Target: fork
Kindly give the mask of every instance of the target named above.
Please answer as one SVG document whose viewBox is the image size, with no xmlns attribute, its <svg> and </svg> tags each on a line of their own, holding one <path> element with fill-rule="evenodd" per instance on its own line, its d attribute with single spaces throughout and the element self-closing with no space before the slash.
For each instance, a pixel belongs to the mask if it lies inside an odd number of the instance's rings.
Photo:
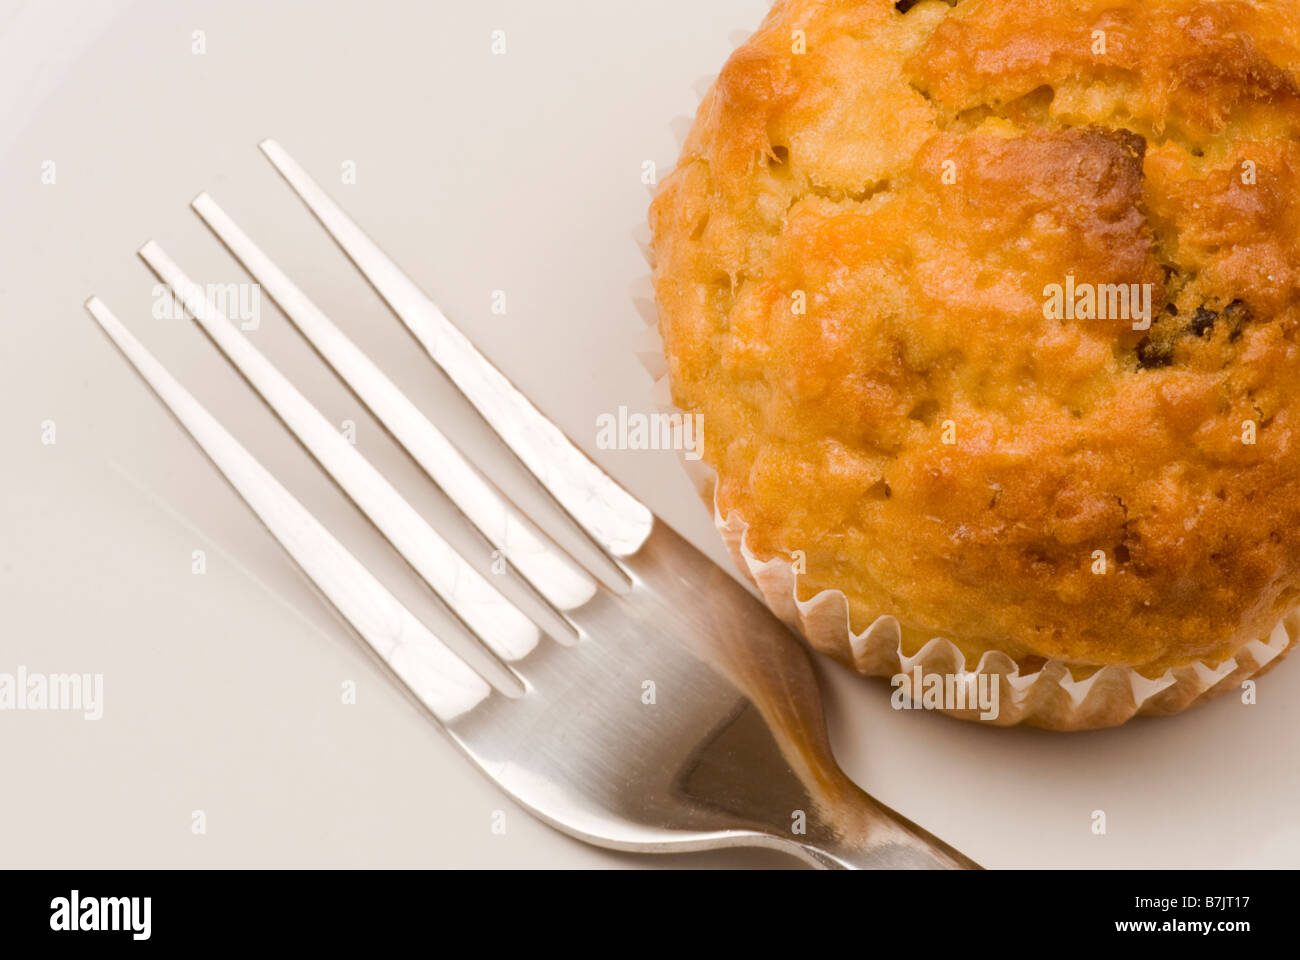
<svg viewBox="0 0 1300 960">
<path fill-rule="evenodd" d="M 86 301 L 89 312 L 314 584 L 479 769 L 530 812 L 562 832 L 601 847 L 637 852 L 681 852 L 738 846 L 772 847 L 824 868 L 978 868 L 974 862 L 867 795 L 839 768 L 831 753 L 820 695 L 807 650 L 761 603 L 606 474 L 509 382 L 275 141 L 259 144 L 264 154 L 428 353 L 599 551 L 598 561 L 580 565 L 508 501 L 205 193 L 191 207 L 329 364 L 503 558 L 511 576 L 540 601 L 540 614 L 525 615 L 439 535 L 153 241 L 139 255 L 328 473 L 523 691 L 513 696 L 496 688 L 413 615 L 178 383 L 96 296 Z"/>
</svg>

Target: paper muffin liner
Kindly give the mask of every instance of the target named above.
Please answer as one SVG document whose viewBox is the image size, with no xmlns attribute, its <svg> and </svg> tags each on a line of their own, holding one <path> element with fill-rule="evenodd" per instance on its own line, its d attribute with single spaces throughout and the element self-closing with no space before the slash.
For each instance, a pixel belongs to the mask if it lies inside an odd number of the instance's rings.
<svg viewBox="0 0 1300 960">
<path fill-rule="evenodd" d="M 714 521 L 738 566 L 755 583 L 769 608 L 803 635 L 813 648 L 868 676 L 898 677 L 911 697 L 914 675 L 951 677 L 974 688 L 983 673 L 999 688 L 997 716 L 981 721 L 1005 727 L 1022 723 L 1057 730 L 1086 730 L 1120 725 L 1135 715 L 1168 715 L 1240 688 L 1241 683 L 1261 673 L 1291 648 L 1300 632 L 1300 612 L 1292 611 L 1278 622 L 1265 639 L 1247 642 L 1231 657 L 1217 664 L 1198 662 L 1167 670 L 1157 678 L 1148 678 L 1132 668 L 1105 665 L 1084 679 L 1076 679 L 1066 663 L 1052 659 L 1033 672 L 1022 672 L 1018 663 L 1006 653 L 990 649 L 972 666 L 958 646 L 943 638 L 932 638 L 911 656 L 904 654 L 900 626 L 892 616 L 881 616 L 859 634 L 851 629 L 848 599 L 840 590 L 824 590 L 804 601 L 798 598 L 798 575 L 785 558 L 759 559 L 746 544 L 747 525 L 736 513 L 724 518 L 714 502 Z M 954 717 L 980 721 L 978 710 L 940 710 Z"/>
<path fill-rule="evenodd" d="M 799 632 L 813 648 L 866 676 L 895 678 L 910 702 L 922 700 L 914 680 L 937 676 L 977 691 L 979 682 L 998 685 L 997 716 L 983 719 L 978 709 L 937 709 L 953 717 L 1002 726 L 1024 724 L 1060 731 L 1090 730 L 1120 725 L 1136 715 L 1170 715 L 1240 688 L 1242 683 L 1274 667 L 1300 636 L 1300 605 L 1286 613 L 1264 638 L 1243 644 L 1232 656 L 1218 663 L 1197 662 L 1169 669 L 1156 678 L 1146 677 L 1135 669 L 1112 665 L 1098 668 L 1084 679 L 1076 679 L 1068 663 L 1052 659 L 1028 673 L 1007 653 L 990 649 L 972 666 L 960 649 L 948 639 L 934 637 L 909 656 L 904 651 L 901 627 L 893 616 L 881 616 L 859 633 L 852 629 L 848 597 L 838 589 L 825 589 L 806 599 L 799 599 L 799 574 L 785 557 L 760 558 L 747 546 L 747 522 L 735 511 L 725 516 L 716 501 L 717 475 L 704 461 L 680 456 L 687 473 L 713 512 L 715 525 L 739 569 L 754 583 L 769 609 Z M 648 326 L 636 342 L 637 354 L 655 381 L 652 396 L 659 413 L 682 414 L 672 401 L 650 273 L 633 284 L 632 301 Z M 642 223 L 632 233 L 650 266 L 654 267 L 648 227 Z M 689 129 L 689 119 L 678 118 L 673 129 Z"/>
</svg>

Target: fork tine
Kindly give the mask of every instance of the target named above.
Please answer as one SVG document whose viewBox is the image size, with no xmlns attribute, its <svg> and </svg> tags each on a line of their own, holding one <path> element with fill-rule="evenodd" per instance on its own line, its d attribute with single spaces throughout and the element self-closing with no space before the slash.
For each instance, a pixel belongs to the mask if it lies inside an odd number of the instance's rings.
<svg viewBox="0 0 1300 960">
<path fill-rule="evenodd" d="M 651 532 L 654 520 L 651 512 L 597 466 L 492 365 L 391 260 L 273 139 L 261 142 L 262 151 L 432 357 L 504 441 L 565 510 L 600 545 L 616 558 L 636 554 Z"/>
<path fill-rule="evenodd" d="M 256 460 L 154 358 L 96 296 L 86 301 L 86 308 L 303 571 L 417 698 L 445 724 L 473 709 L 493 692 L 487 682 L 446 646 L 405 607 Z"/>
<path fill-rule="evenodd" d="M 536 647 L 541 637 L 538 628 L 465 561 L 340 433 L 240 332 L 154 241 L 148 242 L 139 253 L 155 274 L 179 296 L 185 307 L 322 466 L 465 625 L 505 662 L 521 659 Z"/>
<path fill-rule="evenodd" d="M 398 441 L 479 530 L 553 607 L 562 612 L 582 606 L 596 593 L 596 584 L 506 500 L 503 494 L 465 457 L 343 332 L 276 265 L 206 192 L 191 203 L 193 209 L 306 337 Z"/>
</svg>

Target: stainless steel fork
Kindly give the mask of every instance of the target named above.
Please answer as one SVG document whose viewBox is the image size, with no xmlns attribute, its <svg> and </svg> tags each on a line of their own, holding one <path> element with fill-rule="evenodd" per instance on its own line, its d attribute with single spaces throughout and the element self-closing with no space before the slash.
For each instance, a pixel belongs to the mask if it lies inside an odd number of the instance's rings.
<svg viewBox="0 0 1300 960">
<path fill-rule="evenodd" d="M 196 212 L 401 444 L 545 603 L 543 617 L 527 617 L 435 532 L 154 242 L 140 255 L 319 462 L 468 629 L 521 684 L 522 696 L 505 696 L 432 634 L 176 381 L 96 297 L 86 302 L 88 310 L 308 576 L 482 771 L 540 819 L 586 842 L 627 851 L 668 852 L 757 845 L 788 851 L 817 866 L 852 868 L 975 868 L 975 863 L 865 794 L 839 769 L 830 751 L 818 688 L 806 650 L 762 605 L 595 465 L 505 378 L 277 143 L 265 141 L 262 151 L 437 363 L 608 560 L 611 568 L 595 578 L 518 511 L 331 322 L 205 193 L 192 202 Z M 536 620 L 567 643 L 548 640 Z"/>
</svg>

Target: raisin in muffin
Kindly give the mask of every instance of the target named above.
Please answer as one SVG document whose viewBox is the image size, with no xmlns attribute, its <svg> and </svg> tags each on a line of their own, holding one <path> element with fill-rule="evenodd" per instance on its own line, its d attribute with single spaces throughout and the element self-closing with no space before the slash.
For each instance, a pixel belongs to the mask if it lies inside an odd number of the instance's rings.
<svg viewBox="0 0 1300 960">
<path fill-rule="evenodd" d="M 650 209 L 660 326 L 674 403 L 704 418 L 704 458 L 715 473 L 718 515 L 742 522 L 751 555 L 795 570 L 799 600 L 836 590 L 848 600 L 844 639 L 816 645 L 851 662 L 850 637 L 884 616 L 898 622 L 902 659 L 937 637 L 951 642 L 971 669 L 991 650 L 1006 654 L 1023 675 L 1059 663 L 1077 680 L 1109 667 L 1151 680 L 1199 665 L 1218 666 L 1266 635 L 1300 603 L 1300 0 L 922 0 L 782 0 L 726 65 L 701 106 L 677 167 Z"/>
</svg>

